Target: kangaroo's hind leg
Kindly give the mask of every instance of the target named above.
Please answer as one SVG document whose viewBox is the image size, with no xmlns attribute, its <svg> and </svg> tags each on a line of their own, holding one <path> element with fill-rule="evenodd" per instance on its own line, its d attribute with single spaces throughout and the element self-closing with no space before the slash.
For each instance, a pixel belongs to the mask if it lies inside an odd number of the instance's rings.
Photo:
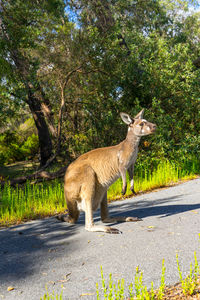
<svg viewBox="0 0 200 300">
<path fill-rule="evenodd" d="M 67 201 L 66 199 L 68 211 L 67 222 L 72 223 L 72 224 L 76 223 L 79 217 L 80 213 L 80 212 L 77 206 L 77 202 L 76 201 L 70 202 L 72 201 Z"/>
<path fill-rule="evenodd" d="M 85 211 L 85 229 L 88 231 L 97 232 L 116 233 L 120 233 L 117 229 L 109 227 L 110 226 L 96 225 L 94 224 L 93 215 L 93 211 L 97 209 L 99 206 L 102 199 L 102 194 L 98 188 L 97 187 L 97 182 L 96 175 L 94 171 L 91 167 L 88 166 L 84 171 L 85 177 L 85 179 L 81 186 L 80 196 L 81 196 L 82 209 Z"/>
<path fill-rule="evenodd" d="M 120 216 L 110 217 L 109 214 L 107 202 L 107 193 L 106 193 L 101 203 L 101 218 L 103 223 L 121 222 L 132 222 L 141 221 L 141 219 L 137 217 L 132 217 Z"/>
<path fill-rule="evenodd" d="M 57 218 L 60 220 L 64 222 L 68 222 L 73 224 L 77 222 L 78 218 L 79 218 L 80 212 L 78 208 L 77 201 L 75 199 L 71 198 L 69 192 L 68 194 L 67 189 L 68 188 L 64 187 L 65 198 L 68 210 L 68 214 L 67 216 L 63 215 L 58 216 Z"/>
</svg>

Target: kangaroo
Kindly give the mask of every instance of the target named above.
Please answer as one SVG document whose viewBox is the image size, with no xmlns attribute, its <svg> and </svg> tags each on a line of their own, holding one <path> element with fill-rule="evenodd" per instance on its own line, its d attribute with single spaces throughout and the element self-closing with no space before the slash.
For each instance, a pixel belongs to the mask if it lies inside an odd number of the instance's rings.
<svg viewBox="0 0 200 300">
<path fill-rule="evenodd" d="M 124 123 L 128 124 L 128 130 L 126 138 L 122 142 L 117 145 L 113 146 L 95 149 L 82 155 L 69 165 L 65 175 L 64 184 L 64 192 L 68 210 L 68 216 L 59 218 L 63 221 L 66 221 L 70 223 L 75 223 L 79 217 L 80 211 L 85 211 L 85 229 L 93 232 L 100 231 L 108 233 L 121 233 L 118 229 L 109 226 L 95 225 L 93 219 L 93 212 L 97 210 L 100 205 L 101 210 L 101 219 L 103 223 L 137 221 L 141 220 L 136 217 L 117 217 L 111 218 L 109 215 L 107 201 L 107 191 L 110 185 L 114 182 L 121 176 L 123 183 L 122 194 L 125 194 L 127 186 L 126 179 L 126 171 L 127 169 L 131 180 L 131 190 L 134 191 L 133 180 L 133 172 L 134 164 L 136 160 L 138 151 L 138 145 L 142 136 L 148 135 L 154 133 L 156 129 L 156 125 L 143 119 L 144 108 L 133 118 L 125 113 L 119 113 Z"/>
</svg>

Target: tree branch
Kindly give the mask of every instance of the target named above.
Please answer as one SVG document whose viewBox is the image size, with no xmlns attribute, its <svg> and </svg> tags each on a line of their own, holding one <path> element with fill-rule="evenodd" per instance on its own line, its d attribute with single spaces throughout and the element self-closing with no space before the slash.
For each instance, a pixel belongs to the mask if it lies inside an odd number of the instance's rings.
<svg viewBox="0 0 200 300">
<path fill-rule="evenodd" d="M 2 181 L 0 184 L 2 188 L 5 184 L 11 184 L 9 185 L 14 186 L 16 185 L 25 183 L 28 180 L 35 180 L 40 181 L 45 179 L 46 180 L 53 180 L 57 178 L 63 177 L 67 168 L 67 166 L 60 168 L 58 171 L 50 173 L 42 170 L 38 171 L 33 174 L 25 176 L 23 176 L 13 179 L 5 181 Z"/>
</svg>

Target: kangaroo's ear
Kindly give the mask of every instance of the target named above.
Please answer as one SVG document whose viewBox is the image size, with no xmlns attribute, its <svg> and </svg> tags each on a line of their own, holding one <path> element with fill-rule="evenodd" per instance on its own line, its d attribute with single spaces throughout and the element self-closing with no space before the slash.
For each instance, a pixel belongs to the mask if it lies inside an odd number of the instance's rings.
<svg viewBox="0 0 200 300">
<path fill-rule="evenodd" d="M 129 125 L 134 122 L 133 121 L 133 120 L 128 114 L 121 112 L 120 115 L 124 123 L 127 123 L 125 124 Z"/>
<path fill-rule="evenodd" d="M 144 114 L 144 109 L 143 109 L 133 118 L 136 119 L 142 119 Z"/>
</svg>

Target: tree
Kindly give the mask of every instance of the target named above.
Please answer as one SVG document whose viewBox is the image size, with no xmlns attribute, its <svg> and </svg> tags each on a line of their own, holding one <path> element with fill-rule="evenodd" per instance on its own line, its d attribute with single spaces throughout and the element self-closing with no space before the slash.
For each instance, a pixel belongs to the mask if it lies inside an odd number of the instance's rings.
<svg viewBox="0 0 200 300">
<path fill-rule="evenodd" d="M 0 8 L 0 44 L 1 48 L 0 55 L 0 59 L 2 67 L 1 72 L 1 85 L 7 89 L 7 93 L 10 97 L 11 101 L 23 101 L 28 105 L 34 119 L 38 132 L 41 159 L 40 163 L 42 167 L 52 155 L 52 142 L 49 128 L 51 128 L 51 133 L 55 133 L 53 126 L 48 128 L 47 121 L 51 124 L 50 100 L 46 97 L 44 89 L 40 85 L 37 78 L 37 73 L 40 63 L 40 58 L 34 55 L 35 49 L 39 47 L 40 40 L 44 38 L 43 33 L 46 26 L 57 21 L 58 17 L 62 10 L 63 6 L 61 1 L 25 1 L 18 0 L 16 1 L 9 0 L 5 1 L 1 1 Z"/>
<path fill-rule="evenodd" d="M 199 127 L 193 125 L 197 122 L 199 115 L 198 93 L 199 71 L 198 67 L 199 47 L 199 22 L 198 13 L 183 12 L 188 8 L 187 1 L 171 1 L 159 0 L 145 1 L 141 0 L 133 1 L 122 0 L 116 1 L 83 0 L 63 1 L 37 1 L 33 4 L 29 1 L 23 4 L 21 0 L 13 1 L 2 1 L 1 16 L 1 41 L 0 59 L 3 65 L 0 71 L 1 81 L 1 95 L 5 101 L 9 99 L 9 110 L 12 102 L 20 106 L 22 102 L 28 104 L 37 125 L 40 141 L 41 149 L 46 146 L 48 154 L 41 150 L 44 165 L 52 152 L 66 155 L 66 151 L 74 157 L 93 148 L 117 143 L 122 139 L 123 129 L 119 123 L 119 111 L 125 111 L 134 115 L 142 107 L 147 108 L 149 118 L 154 117 L 154 121 L 158 120 L 162 129 L 153 139 L 157 139 L 154 148 L 142 149 L 150 153 L 145 157 L 151 157 L 152 153 L 162 158 L 166 157 L 180 147 L 181 143 L 186 145 L 189 137 L 193 134 L 198 138 Z"/>
</svg>

